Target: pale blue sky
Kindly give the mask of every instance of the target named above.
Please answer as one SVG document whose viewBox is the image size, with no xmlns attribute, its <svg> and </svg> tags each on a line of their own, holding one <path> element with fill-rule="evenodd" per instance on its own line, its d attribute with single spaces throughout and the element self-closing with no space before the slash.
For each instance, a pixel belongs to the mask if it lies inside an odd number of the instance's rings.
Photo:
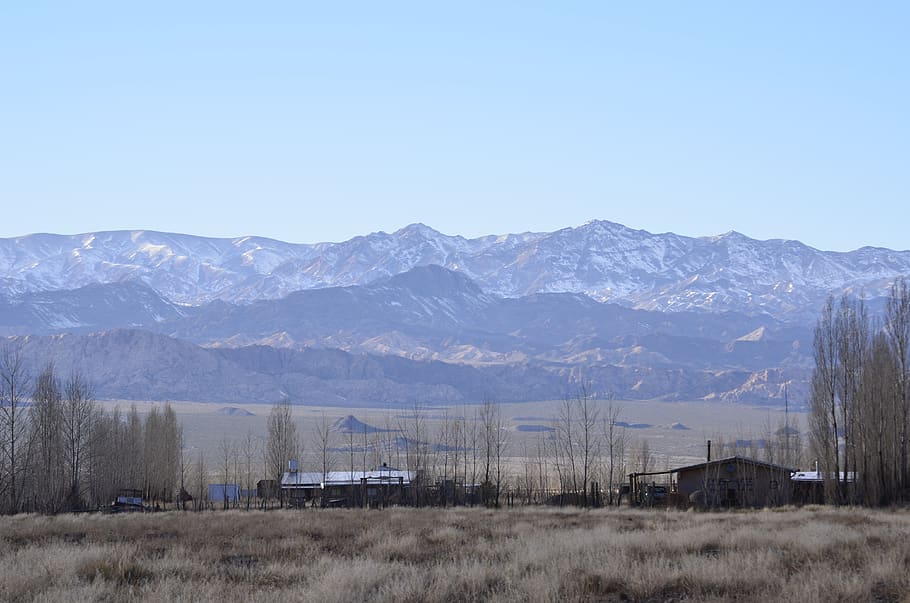
<svg viewBox="0 0 910 603">
<path fill-rule="evenodd" d="M 797 238 L 819 248 L 845 250 L 868 244 L 908 249 L 910 184 L 910 4 L 813 2 L 449 3 L 212 3 L 46 2 L 3 2 L 0 26 L 0 236 L 140 227 L 215 236 L 261 235 L 297 242 L 335 241 L 420 221 L 446 233 L 466 235 L 560 229 L 597 217 L 656 232 L 671 231 L 694 236 L 737 230 L 757 238 Z"/>
</svg>

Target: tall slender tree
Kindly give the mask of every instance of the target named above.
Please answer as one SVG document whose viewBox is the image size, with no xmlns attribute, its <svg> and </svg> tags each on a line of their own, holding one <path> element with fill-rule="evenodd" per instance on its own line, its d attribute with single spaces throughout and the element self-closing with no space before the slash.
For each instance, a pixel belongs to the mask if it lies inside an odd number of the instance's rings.
<svg viewBox="0 0 910 603">
<path fill-rule="evenodd" d="M 840 502 L 837 484 L 841 467 L 838 442 L 839 433 L 837 396 L 839 376 L 837 346 L 838 341 L 833 298 L 829 297 L 818 320 L 814 334 L 813 347 L 815 366 L 812 377 L 810 402 L 811 412 L 811 432 L 813 449 L 823 472 L 826 498 Z"/>
<path fill-rule="evenodd" d="M 68 507 L 79 508 L 83 505 L 81 479 L 90 440 L 91 433 L 96 416 L 96 408 L 93 391 L 91 385 L 82 373 L 74 370 L 65 382 L 62 417 L 64 452 L 68 475 Z"/>
<path fill-rule="evenodd" d="M 26 400 L 29 377 L 22 358 L 20 346 L 5 346 L 0 354 L 0 456 L 2 460 L 0 482 L 0 493 L 5 501 L 4 510 L 10 513 L 18 512 L 21 508 L 21 480 L 24 469 L 28 466 L 29 422 Z"/>
<path fill-rule="evenodd" d="M 286 398 L 272 406 L 268 419 L 267 428 L 268 432 L 265 451 L 267 469 L 271 478 L 280 484 L 283 472 L 289 461 L 299 459 L 300 447 L 296 424 L 293 418 L 290 399 Z M 281 503 L 285 503 L 282 498 Z"/>
<path fill-rule="evenodd" d="M 910 467 L 908 467 L 908 449 L 910 445 L 908 441 L 908 430 L 910 430 L 910 287 L 905 279 L 900 279 L 892 287 L 886 309 L 885 329 L 891 349 L 897 364 L 896 392 L 899 411 L 897 418 L 899 425 L 899 485 L 901 492 L 910 489 Z"/>
<path fill-rule="evenodd" d="M 61 385 L 56 375 L 54 364 L 49 362 L 36 378 L 30 413 L 30 419 L 32 432 L 31 438 L 34 443 L 32 473 L 36 510 L 51 513 L 61 510 L 66 496 L 62 431 L 63 410 Z"/>
</svg>

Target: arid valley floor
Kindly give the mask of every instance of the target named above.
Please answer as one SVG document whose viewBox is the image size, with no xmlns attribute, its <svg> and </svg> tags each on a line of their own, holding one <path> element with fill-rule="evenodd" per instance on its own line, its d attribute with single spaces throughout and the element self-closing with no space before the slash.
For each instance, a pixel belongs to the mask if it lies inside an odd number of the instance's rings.
<svg viewBox="0 0 910 603">
<path fill-rule="evenodd" d="M 636 446 L 646 440 L 654 457 L 654 467 L 661 468 L 703 460 L 707 439 L 731 441 L 764 438 L 785 423 L 784 409 L 779 406 L 758 406 L 713 402 L 611 401 L 596 400 L 591 402 L 603 421 L 609 405 L 619 410 L 618 421 L 627 424 L 628 446 L 627 455 L 631 457 Z M 184 441 L 190 461 L 201 451 L 211 461 L 219 456 L 223 441 L 239 441 L 249 433 L 255 438 L 264 439 L 270 406 L 265 404 L 180 402 L 171 402 L 184 429 Z M 414 407 L 399 406 L 386 408 L 352 408 L 333 406 L 295 406 L 293 410 L 303 445 L 301 463 L 304 467 L 316 453 L 313 433 L 318 423 L 324 420 L 331 423 L 349 414 L 372 426 L 407 431 L 413 423 Z M 507 455 L 516 466 L 535 449 L 540 433 L 532 430 L 536 427 L 547 427 L 558 415 L 559 401 L 500 404 L 509 434 Z M 418 409 L 427 441 L 438 441 L 437 435 L 445 418 L 472 417 L 480 405 L 426 406 Z M 805 429 L 806 412 L 790 409 L 789 424 L 800 430 Z M 128 401 L 103 401 L 106 411 L 118 405 L 123 412 L 134 402 Z M 142 415 L 160 402 L 136 402 L 137 409 Z M 335 433 L 332 446 L 342 448 L 347 442 L 346 435 Z M 225 409 L 238 409 L 240 413 L 226 414 Z"/>
</svg>

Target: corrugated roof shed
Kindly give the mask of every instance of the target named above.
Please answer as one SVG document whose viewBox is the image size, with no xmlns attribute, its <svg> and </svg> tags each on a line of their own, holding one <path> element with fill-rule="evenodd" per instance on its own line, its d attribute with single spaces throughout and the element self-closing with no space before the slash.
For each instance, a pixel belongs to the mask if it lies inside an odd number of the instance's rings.
<svg viewBox="0 0 910 603">
<path fill-rule="evenodd" d="M 283 474 L 280 486 L 284 489 L 316 489 L 331 486 L 342 486 L 361 485 L 363 478 L 370 485 L 390 483 L 397 484 L 400 480 L 403 485 L 408 485 L 415 478 L 415 472 L 386 468 L 382 468 L 370 471 L 330 471 L 323 476 L 322 472 L 290 472 Z"/>
<path fill-rule="evenodd" d="M 676 473 L 684 471 L 722 464 L 733 463 L 743 463 L 757 465 L 780 471 L 786 471 L 793 473 L 794 469 L 746 457 L 738 456 L 729 457 L 703 462 L 673 469 L 668 472 L 672 473 Z"/>
</svg>

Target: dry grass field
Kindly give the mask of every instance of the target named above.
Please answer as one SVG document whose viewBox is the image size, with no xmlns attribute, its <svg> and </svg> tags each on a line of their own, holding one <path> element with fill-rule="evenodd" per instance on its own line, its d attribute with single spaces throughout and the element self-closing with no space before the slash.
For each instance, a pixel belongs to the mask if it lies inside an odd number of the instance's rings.
<svg viewBox="0 0 910 603">
<path fill-rule="evenodd" d="M 350 601 L 800 601 L 910 601 L 910 512 L 815 508 L 751 512 L 705 513 L 601 509 L 592 511 L 533 507 L 501 510 L 469 509 L 306 510 L 302 511 L 167 513 L 116 516 L 84 515 L 0 517 L 0 601 L 247 601 L 251 600 Z"/>
</svg>

